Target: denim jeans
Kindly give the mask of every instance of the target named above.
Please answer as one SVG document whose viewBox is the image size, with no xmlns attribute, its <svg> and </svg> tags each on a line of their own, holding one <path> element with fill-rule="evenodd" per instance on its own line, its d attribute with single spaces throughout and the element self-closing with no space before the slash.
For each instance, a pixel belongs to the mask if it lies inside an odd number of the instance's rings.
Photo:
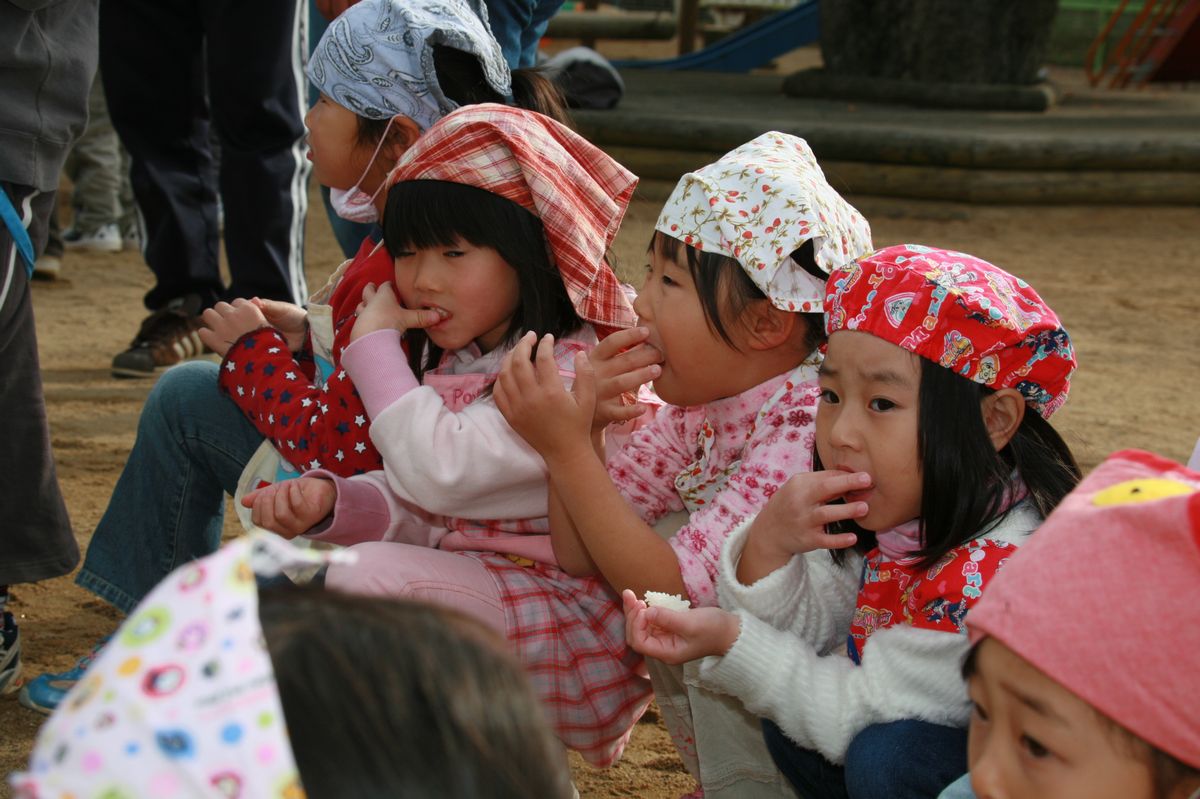
<svg viewBox="0 0 1200 799">
<path fill-rule="evenodd" d="M 165 371 L 149 395 L 139 421 L 136 441 L 100 522 L 93 535 L 76 583 L 128 613 L 154 586 L 179 565 L 214 552 L 220 545 L 226 492 L 232 494 L 244 467 L 264 439 L 239 408 L 218 389 L 218 365 L 204 361 L 191 361 Z"/>
<path fill-rule="evenodd" d="M 905 720 L 869 726 L 852 740 L 846 754 L 844 766 L 834 765 L 817 752 L 796 746 L 772 721 L 763 720 L 763 730 L 768 749 L 777 765 L 800 795 L 808 799 L 936 799 L 943 789 L 967 772 L 967 730 L 916 720 Z"/>
<path fill-rule="evenodd" d="M 502 50 L 505 59 L 511 69 L 525 68 L 535 66 L 539 43 L 551 18 L 563 4 L 564 0 L 485 0 L 491 29 Z"/>
</svg>

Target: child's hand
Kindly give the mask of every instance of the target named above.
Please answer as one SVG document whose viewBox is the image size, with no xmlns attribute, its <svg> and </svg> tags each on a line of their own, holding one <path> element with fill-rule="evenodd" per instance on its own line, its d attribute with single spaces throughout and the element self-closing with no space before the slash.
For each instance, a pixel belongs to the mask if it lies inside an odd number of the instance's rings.
<svg viewBox="0 0 1200 799">
<path fill-rule="evenodd" d="M 275 532 L 285 538 L 291 539 L 309 530 L 325 519 L 333 510 L 337 494 L 336 487 L 332 480 L 314 477 L 301 477 L 278 482 L 246 494 L 241 501 L 244 506 L 250 508 L 252 522 L 259 527 Z"/>
<path fill-rule="evenodd" d="M 282 334 L 287 342 L 288 348 L 293 352 L 299 351 L 304 346 L 307 329 L 307 310 L 295 304 L 276 300 L 265 300 L 255 297 L 250 300 L 263 314 L 269 325 Z"/>
<path fill-rule="evenodd" d="M 572 392 L 566 390 L 555 359 L 553 336 L 546 335 L 536 345 L 536 356 L 530 361 L 537 335 L 531 332 L 525 335 L 505 357 L 492 393 L 497 405 L 510 425 L 546 460 L 566 454 L 576 447 L 591 449 L 590 433 L 595 405 L 595 375 L 585 354 L 576 355 L 576 378 Z"/>
<path fill-rule="evenodd" d="M 657 349 L 644 343 L 650 333 L 644 326 L 619 331 L 608 336 L 593 349 L 589 356 L 596 378 L 597 402 L 593 420 L 593 430 L 599 430 L 614 422 L 618 423 L 637 418 L 648 409 L 635 401 L 639 387 L 657 377 L 661 372 L 662 355 Z"/>
<path fill-rule="evenodd" d="M 377 287 L 369 283 L 363 288 L 362 299 L 356 311 L 356 319 L 350 338 L 352 342 L 378 330 L 393 329 L 402 333 L 411 328 L 424 328 L 436 324 L 441 318 L 437 312 L 432 310 L 414 310 L 406 308 L 400 304 L 390 284 L 385 283 Z"/>
<path fill-rule="evenodd" d="M 208 348 L 223 357 L 236 341 L 244 335 L 259 329 L 270 326 L 262 311 L 249 300 L 238 298 L 231 303 L 219 302 L 202 313 L 201 318 L 206 327 L 200 329 L 198 333 L 201 340 Z"/>
<path fill-rule="evenodd" d="M 853 546 L 858 538 L 854 533 L 829 534 L 825 532 L 826 525 L 841 520 L 861 518 L 868 513 L 867 502 L 850 502 L 831 504 L 832 500 L 842 497 L 848 493 L 869 488 L 873 482 L 868 474 L 826 470 L 794 475 L 777 491 L 773 494 L 752 522 L 738 570 L 739 580 L 748 584 L 786 564 L 794 554 L 821 549 L 840 549 Z"/>
<path fill-rule="evenodd" d="M 646 656 L 671 664 L 676 665 L 710 655 L 724 655 L 730 649 L 740 633 L 740 619 L 734 614 L 719 608 L 709 607 L 678 611 L 649 607 L 627 588 L 622 593 L 626 622 L 627 641 L 634 650 Z"/>
</svg>

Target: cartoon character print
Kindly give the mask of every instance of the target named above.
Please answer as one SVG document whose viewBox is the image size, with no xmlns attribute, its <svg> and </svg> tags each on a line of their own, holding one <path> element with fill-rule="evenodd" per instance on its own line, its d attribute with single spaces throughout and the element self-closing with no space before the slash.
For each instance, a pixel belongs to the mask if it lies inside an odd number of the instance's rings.
<svg viewBox="0 0 1200 799">
<path fill-rule="evenodd" d="M 1041 320 L 1041 316 L 1038 312 L 1024 310 L 1021 306 L 1028 303 L 1027 299 L 1021 296 L 1008 280 L 997 274 L 988 272 L 985 276 L 987 284 L 1008 313 L 1007 318 L 998 310 L 992 311 L 994 318 L 1020 332 L 1028 329 Z M 982 307 L 989 308 L 990 303 L 981 302 Z"/>
<path fill-rule="evenodd" d="M 947 620 L 952 623 L 961 631 L 965 631 L 965 618 L 967 610 L 967 604 L 965 600 L 953 603 L 942 597 L 937 597 L 924 608 L 926 621 L 936 624 Z"/>
<path fill-rule="evenodd" d="M 977 366 L 976 372 L 972 379 L 976 382 L 981 384 L 990 386 L 994 383 L 999 373 L 999 361 L 995 355 L 989 355 L 980 359 Z"/>
<path fill-rule="evenodd" d="M 964 336 L 958 330 L 951 330 L 944 335 L 944 348 L 938 362 L 940 366 L 952 370 L 960 360 L 968 358 L 975 348 L 970 339 Z M 964 369 L 970 366 L 966 363 Z"/>
</svg>

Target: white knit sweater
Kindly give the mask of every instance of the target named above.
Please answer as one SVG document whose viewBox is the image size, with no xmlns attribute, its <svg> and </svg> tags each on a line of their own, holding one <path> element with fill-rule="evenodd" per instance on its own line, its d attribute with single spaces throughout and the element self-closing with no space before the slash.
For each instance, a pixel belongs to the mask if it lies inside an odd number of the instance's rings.
<svg viewBox="0 0 1200 799">
<path fill-rule="evenodd" d="M 719 603 L 742 618 L 739 637 L 726 655 L 707 657 L 700 661 L 699 677 L 703 686 L 738 697 L 751 712 L 773 720 L 798 746 L 818 751 L 833 763 L 841 763 L 853 736 L 873 724 L 913 718 L 951 726 L 966 726 L 970 707 L 960 669 L 970 645 L 965 635 L 900 625 L 874 632 L 858 666 L 845 655 L 844 645 L 855 606 L 863 559 L 848 554 L 845 565 L 838 567 L 824 550 L 796 556 L 783 567 L 749 586 L 738 583 L 735 570 L 746 541 L 749 521 L 730 534 L 722 554 L 719 581 Z M 1018 544 L 1040 524 L 1040 517 L 1029 503 L 1021 503 L 981 538 Z"/>
</svg>

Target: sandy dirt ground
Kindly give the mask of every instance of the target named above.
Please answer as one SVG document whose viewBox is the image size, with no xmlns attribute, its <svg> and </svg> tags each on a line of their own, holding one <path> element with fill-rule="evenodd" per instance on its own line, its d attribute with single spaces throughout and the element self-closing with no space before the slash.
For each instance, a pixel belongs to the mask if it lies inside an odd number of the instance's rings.
<svg viewBox="0 0 1200 799">
<path fill-rule="evenodd" d="M 876 246 L 910 241 L 961 249 L 1001 265 L 1029 280 L 1060 314 L 1076 343 L 1081 364 L 1069 401 L 1054 420 L 1088 470 L 1111 451 L 1131 447 L 1147 448 L 1179 460 L 1186 459 L 1200 431 L 1200 328 L 1197 292 L 1200 288 L 1200 214 L 1186 208 L 977 207 L 851 197 L 872 222 Z M 81 548 L 85 549 L 133 442 L 138 413 L 152 382 L 112 379 L 108 369 L 112 356 L 126 346 L 145 313 L 140 300 L 152 281 L 137 252 L 109 255 L 68 255 L 60 281 L 36 284 L 33 289 L 46 394 L 60 479 Z M 15 587 L 13 608 L 23 629 L 27 675 L 65 668 L 119 622 L 119 614 L 65 578 Z M 597 772 L 573 757 L 576 782 L 583 797 L 674 797 L 693 787 L 652 708 L 617 767 Z M 14 696 L 0 697 L 0 775 L 25 764 L 41 718 L 18 706 Z M 616 249 L 623 277 L 638 282 L 657 207 L 637 200 L 622 229 Z M 309 286 L 317 288 L 340 259 L 318 200 L 310 213 L 308 231 Z"/>
</svg>

